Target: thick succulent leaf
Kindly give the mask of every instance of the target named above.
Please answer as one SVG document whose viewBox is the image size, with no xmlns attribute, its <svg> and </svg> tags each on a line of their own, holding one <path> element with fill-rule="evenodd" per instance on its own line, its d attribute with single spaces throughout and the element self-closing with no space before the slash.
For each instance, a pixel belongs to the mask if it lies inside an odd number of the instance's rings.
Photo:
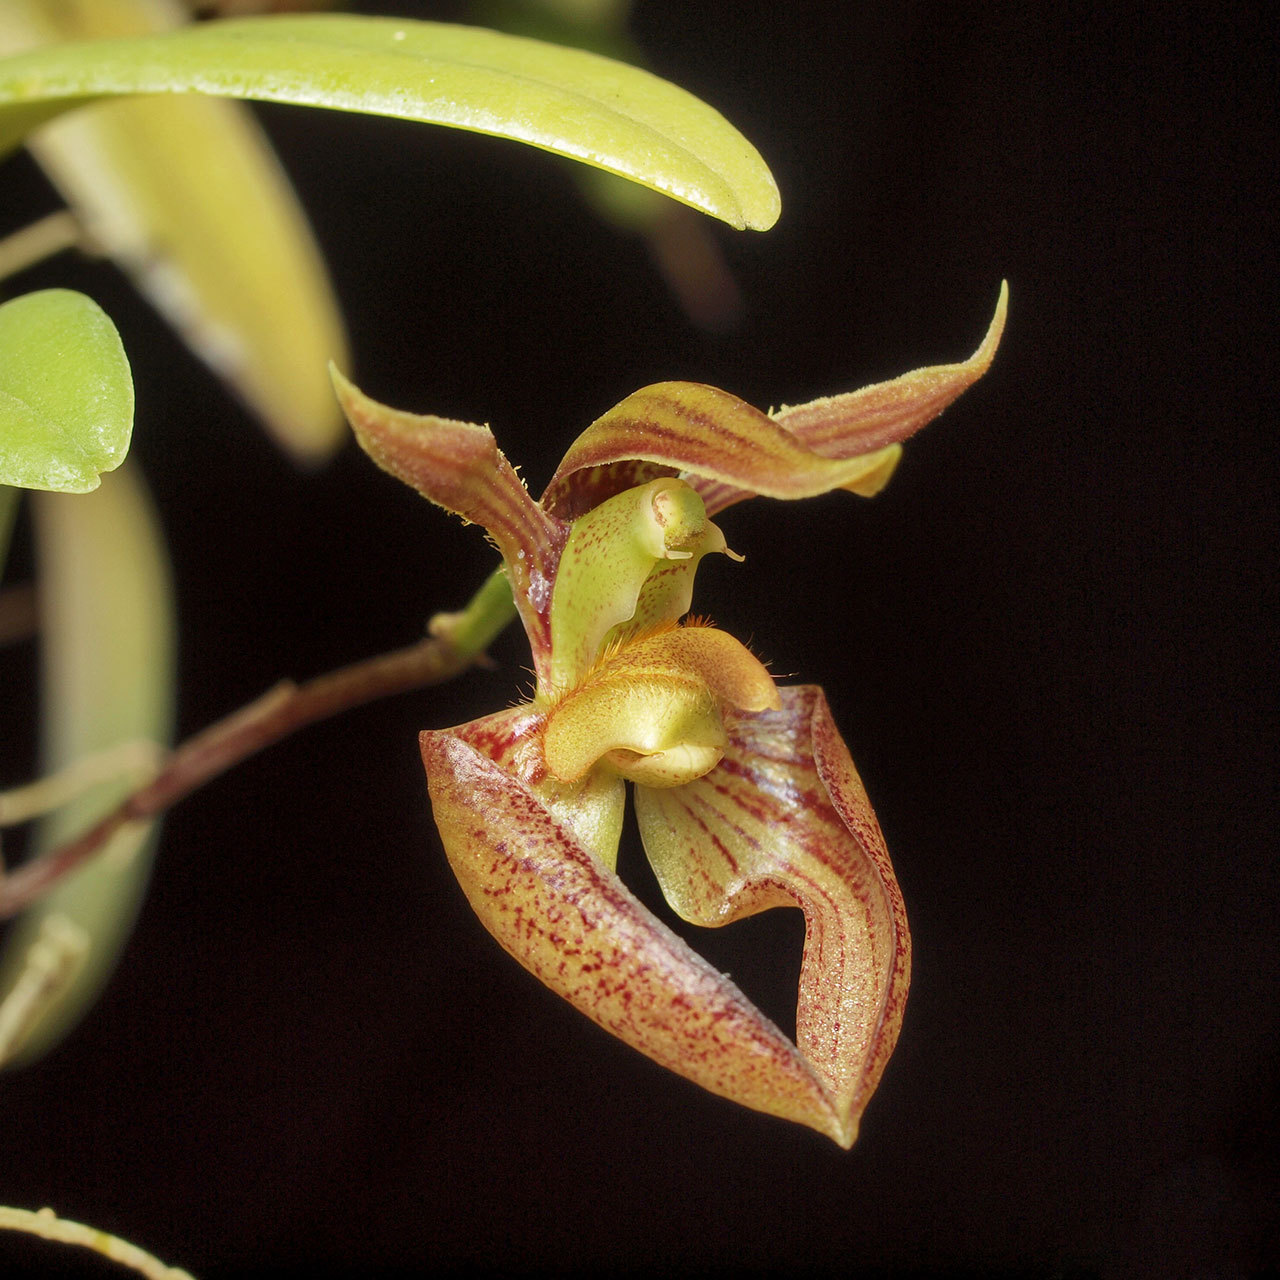
<svg viewBox="0 0 1280 1280">
<path fill-rule="evenodd" d="M 629 469 L 618 465 L 630 459 L 680 475 L 705 496 L 716 487 L 784 499 L 805 498 L 855 484 L 882 466 L 883 458 L 876 453 L 847 459 L 828 459 L 808 448 L 771 418 L 727 392 L 699 383 L 665 382 L 635 392 L 597 420 L 571 445 L 541 500 L 546 509 L 560 515 L 580 509 L 579 490 L 586 488 L 598 501 L 609 495 L 601 491 L 613 478 L 625 485 Z M 718 508 L 707 502 L 708 514 Z"/>
<path fill-rule="evenodd" d="M 434 813 L 451 864 L 473 909 L 500 944 L 537 978 L 601 1026 L 667 1068 L 745 1106 L 804 1124 L 841 1141 L 844 1130 L 819 1079 L 788 1038 L 755 1008 L 737 988 L 652 915 L 584 845 L 567 816 L 555 814 L 542 797 L 536 763 L 512 761 L 521 751 L 512 734 L 537 735 L 537 717 L 505 713 L 453 730 L 421 735 Z"/>
<path fill-rule="evenodd" d="M 14 145 L 41 120 L 101 95 L 191 92 L 325 107 L 430 122 L 516 139 L 625 176 L 740 227 L 768 228 L 778 217 L 780 202 L 772 177 L 755 149 L 710 106 L 649 73 L 588 53 L 480 29 L 408 20 L 316 15 L 213 22 L 157 36 L 49 47 L 0 63 L 0 151 Z"/>
<path fill-rule="evenodd" d="M 90 495 L 35 494 L 32 502 L 40 578 L 42 622 L 42 765 L 47 773 L 123 743 L 167 741 L 170 727 L 175 644 L 171 589 L 161 534 L 139 476 L 126 464 Z M 131 930 L 150 872 L 153 823 L 126 828 L 99 856 L 64 879 L 21 917 L 7 936 L 0 966 L 0 995 L 8 991 L 24 967 L 28 951 L 48 918 L 61 916 L 88 938 L 88 950 L 74 978 L 26 1031 L 15 1061 L 28 1061 L 51 1048 L 89 1008 L 108 979 Z M 126 777 L 91 789 L 40 826 L 37 853 L 73 837 L 114 806 L 137 784 L 137 778 Z"/>
<path fill-rule="evenodd" d="M 779 706 L 777 688 L 763 665 L 734 637 L 708 626 L 676 628 L 626 645 L 602 661 L 575 688 L 549 708 L 545 736 L 546 763 L 556 777 L 569 782 L 581 778 L 601 760 L 628 779 L 654 786 L 676 786 L 702 774 L 719 762 L 726 740 L 721 715 L 722 705 L 754 710 Z"/>
<path fill-rule="evenodd" d="M 545 514 L 528 493 L 487 427 L 392 409 L 365 395 L 334 368 L 330 370 L 340 403 L 362 449 L 381 467 L 439 506 L 483 527 L 502 553 L 517 607 L 531 641 L 540 680 L 548 676 L 551 587 L 555 566 L 568 532 L 566 525 Z"/>
<path fill-rule="evenodd" d="M 286 176 L 247 107 L 194 94 L 105 103 L 48 124 L 28 139 L 31 151 L 71 207 L 94 249 L 113 258 L 199 355 L 242 396 L 284 448 L 303 464 L 327 457 L 346 435 L 324 371 L 329 359 L 345 363 L 346 338 L 321 255 Z M 144 35 L 182 25 L 186 13 L 172 0 L 7 0 L 0 13 L 0 54 L 69 40 Z"/>
<path fill-rule="evenodd" d="M 1002 285 L 996 311 L 981 346 L 963 363 L 919 369 L 894 380 L 766 415 L 726 392 L 699 384 L 676 382 L 657 384 L 638 391 L 597 420 L 570 447 L 541 501 L 546 509 L 568 519 L 629 484 L 660 474 L 682 474 L 702 496 L 710 516 L 740 500 L 757 495 L 786 499 L 804 498 L 839 488 L 870 497 L 885 485 L 898 460 L 902 443 L 939 414 L 990 368 L 1003 330 L 1007 309 L 1007 285 Z"/>
<path fill-rule="evenodd" d="M 875 816 L 820 690 L 812 686 L 783 689 L 781 710 L 725 716 L 730 739 L 723 762 L 706 776 L 675 790 L 636 789 L 637 813 L 646 850 L 668 902 L 685 920 L 717 926 L 774 906 L 799 905 L 806 915 L 806 935 L 797 1011 L 797 1044 L 828 1094 L 838 1120 L 837 1141 L 848 1147 L 856 1138 L 860 1117 L 881 1076 L 900 1029 L 909 979 L 909 938 L 902 900 Z"/>
<path fill-rule="evenodd" d="M 126 455 L 131 438 L 134 403 L 131 371 L 118 334 L 109 317 L 89 298 L 71 290 L 51 289 L 25 295 L 0 305 L 0 484 L 68 493 L 85 493 L 98 488 L 101 473 L 117 468 Z"/>
</svg>

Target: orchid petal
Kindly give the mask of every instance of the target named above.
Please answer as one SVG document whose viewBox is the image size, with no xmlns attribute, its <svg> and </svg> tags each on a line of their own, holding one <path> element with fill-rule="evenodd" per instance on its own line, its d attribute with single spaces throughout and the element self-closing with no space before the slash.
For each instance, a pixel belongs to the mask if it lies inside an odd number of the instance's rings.
<svg viewBox="0 0 1280 1280">
<path fill-rule="evenodd" d="M 724 717 L 730 740 L 721 765 L 703 777 L 675 790 L 636 789 L 637 813 L 646 850 L 668 902 L 685 920 L 704 925 L 719 925 L 779 905 L 799 905 L 806 915 L 806 935 L 797 1014 L 797 1045 L 827 1092 L 839 1121 L 838 1143 L 852 1145 L 862 1112 L 882 1074 L 901 1025 L 909 977 L 909 938 L 902 900 L 874 814 L 821 691 L 815 687 L 782 689 L 782 710 Z"/>
<path fill-rule="evenodd" d="M 697 626 L 672 630 L 628 644 L 603 662 L 548 712 L 545 734 L 546 763 L 553 775 L 568 782 L 579 779 L 601 760 L 624 777 L 651 786 L 679 786 L 715 767 L 727 742 L 721 715 L 721 706 L 755 710 L 779 706 L 776 686 L 761 663 L 736 638 L 713 628 Z"/>
<path fill-rule="evenodd" d="M 421 739 L 434 813 L 450 863 L 472 907 L 499 944 L 536 977 L 610 1033 L 698 1085 L 747 1107 L 807 1125 L 841 1142 L 844 1131 L 823 1085 L 790 1040 L 749 1002 L 742 992 L 650 913 L 583 843 L 564 815 L 556 816 L 545 802 L 535 769 L 511 770 L 512 732 L 534 735 L 538 721 L 527 713 L 494 716 L 454 730 L 424 733 Z"/>
<path fill-rule="evenodd" d="M 569 783 L 551 776 L 545 761 L 543 743 L 546 714 L 527 704 L 496 713 L 454 730 L 441 731 L 444 736 L 458 736 L 526 787 L 553 820 L 570 833 L 574 841 L 611 870 L 615 868 L 625 800 L 625 785 L 620 778 L 599 772 Z M 428 741 L 441 736 L 428 731 L 420 735 L 425 759 Z"/>
<path fill-rule="evenodd" d="M 331 366 L 335 391 L 361 447 L 378 466 L 411 486 L 429 500 L 468 521 L 482 525 L 504 557 L 515 600 L 531 642 L 540 674 L 550 650 L 548 611 L 555 565 L 568 530 L 535 503 L 486 426 L 395 410 L 368 397 Z"/>
<path fill-rule="evenodd" d="M 679 474 L 702 494 L 709 516 L 749 496 L 802 499 L 841 487 L 868 497 L 883 487 L 898 460 L 900 443 L 931 421 L 989 368 L 1002 334 L 1007 308 L 1007 285 L 1002 285 L 996 311 L 982 344 L 966 362 L 916 370 L 890 382 L 766 415 L 729 393 L 702 384 L 674 382 L 656 384 L 632 394 L 596 421 L 570 447 L 542 498 L 543 509 L 570 519 L 585 509 L 584 502 L 599 502 L 625 487 L 660 474 Z"/>
<path fill-rule="evenodd" d="M 574 490 L 584 484 L 598 490 L 602 480 L 596 469 L 632 459 L 677 471 L 701 490 L 697 480 L 710 481 L 775 498 L 797 499 L 816 495 L 858 481 L 870 468 L 864 458 L 829 460 L 807 448 L 771 418 L 727 392 L 700 383 L 670 382 L 655 384 L 633 393 L 596 421 L 571 445 L 542 499 L 544 508 L 560 515 L 561 508 L 572 509 Z"/>
<path fill-rule="evenodd" d="M 724 545 L 708 545 L 689 560 L 661 562 L 656 565 L 646 580 L 638 596 L 632 616 L 606 636 L 605 646 L 617 646 L 679 620 L 690 610 L 696 571 L 702 556 L 711 551 L 722 551 L 737 562 L 744 559 Z M 713 523 L 709 528 L 715 531 L 719 543 L 723 544 L 723 535 Z"/>
<path fill-rule="evenodd" d="M 801 442 L 826 457 L 843 458 L 862 454 L 905 440 L 938 415 L 989 370 L 999 344 L 1007 317 L 1008 285 L 1002 282 L 996 309 L 982 343 L 970 358 L 963 362 L 917 369 L 894 379 L 840 395 L 820 398 L 803 405 L 782 408 L 772 416 Z"/>
</svg>

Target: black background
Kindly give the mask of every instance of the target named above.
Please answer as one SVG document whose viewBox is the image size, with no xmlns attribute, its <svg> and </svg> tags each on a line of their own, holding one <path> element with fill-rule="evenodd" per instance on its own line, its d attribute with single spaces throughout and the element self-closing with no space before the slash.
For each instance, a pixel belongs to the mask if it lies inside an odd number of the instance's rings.
<svg viewBox="0 0 1280 1280">
<path fill-rule="evenodd" d="M 785 672 L 824 685 L 884 825 L 912 919 L 916 970 L 902 1039 L 853 1151 L 701 1093 L 603 1035 L 502 956 L 461 901 L 429 818 L 414 734 L 507 705 L 527 683 L 518 635 L 495 646 L 500 669 L 354 713 L 287 743 L 214 784 L 172 813 L 137 935 L 106 998 L 72 1040 L 38 1067 L 0 1079 L 0 1203 L 43 1205 L 121 1233 L 202 1275 L 375 1273 L 433 1265 L 504 1269 L 831 1269 L 854 1273 L 1247 1276 L 1277 1265 L 1277 968 L 1272 689 L 1274 349 L 1261 329 L 1273 283 L 1270 28 L 1248 4 L 1166 19 L 1147 6 L 638 2 L 632 28 L 656 70 L 713 102 L 762 149 L 784 192 L 784 218 L 768 235 L 714 230 L 746 298 L 743 324 L 711 336 L 684 319 L 637 240 L 598 223 L 580 203 L 567 165 L 508 143 L 397 123 L 277 109 L 261 112 L 315 218 L 353 334 L 359 383 L 391 404 L 487 422 L 537 491 L 576 432 L 632 388 L 666 377 L 711 381 L 768 408 L 968 355 L 984 333 L 1002 276 L 1011 284 L 1009 329 L 991 374 L 914 442 L 884 495 L 738 507 L 720 521 L 747 563 L 706 566 L 696 604 Z M 139 382 L 136 445 L 171 536 L 182 621 L 182 731 L 193 731 L 287 674 L 303 677 L 413 639 L 429 613 L 458 605 L 490 565 L 484 541 L 375 470 L 353 447 L 315 477 L 294 472 L 110 269 L 63 259 L 18 282 L 89 288 L 120 322 Z M 801 938 L 796 913 L 776 913 L 698 943 L 784 1018 Z M 54 205 L 32 166 L 15 159 L 3 174 L 30 214 Z M 49 1274 L 108 1274 L 48 1249 L 37 1255 Z M 400 5 L 379 10 L 455 19 L 461 7 Z M 3 1240 L 0 1267 L 17 1268 L 36 1246 Z M 649 894 L 634 849 L 623 870 Z"/>
</svg>

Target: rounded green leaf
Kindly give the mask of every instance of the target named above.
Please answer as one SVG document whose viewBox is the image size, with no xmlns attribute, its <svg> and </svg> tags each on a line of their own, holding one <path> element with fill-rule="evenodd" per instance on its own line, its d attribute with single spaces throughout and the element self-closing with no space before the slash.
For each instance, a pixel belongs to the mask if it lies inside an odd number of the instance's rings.
<svg viewBox="0 0 1280 1280">
<path fill-rule="evenodd" d="M 766 229 L 777 220 L 781 200 L 772 177 L 755 148 L 709 105 L 650 73 L 586 52 L 477 28 L 408 20 L 312 15 L 213 22 L 151 36 L 47 46 L 0 62 L 0 153 L 54 114 L 101 96 L 189 92 L 324 107 L 441 124 L 514 139 L 617 173 L 738 226 Z"/>
<path fill-rule="evenodd" d="M 69 493 L 85 493 L 98 488 L 100 473 L 115 469 L 126 456 L 131 436 L 134 402 L 130 368 L 118 334 L 109 317 L 90 299 L 74 291 L 55 289 L 28 294 L 0 305 L 0 484 Z"/>
</svg>

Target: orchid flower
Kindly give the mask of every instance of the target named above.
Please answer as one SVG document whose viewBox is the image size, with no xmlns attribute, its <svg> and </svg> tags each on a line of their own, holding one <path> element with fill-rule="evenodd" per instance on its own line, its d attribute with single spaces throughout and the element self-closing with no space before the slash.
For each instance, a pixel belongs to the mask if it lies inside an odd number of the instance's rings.
<svg viewBox="0 0 1280 1280">
<path fill-rule="evenodd" d="M 1005 321 L 1005 288 L 982 346 L 964 363 L 917 370 L 892 381 L 767 415 L 713 386 L 671 381 L 637 391 L 596 421 L 572 444 L 539 502 L 534 502 L 487 427 L 389 409 L 334 374 L 339 398 L 362 447 L 381 466 L 439 505 L 484 528 L 501 553 L 514 601 L 531 646 L 536 688 L 530 702 L 451 729 L 423 732 L 420 740 L 433 810 L 449 861 L 470 904 L 499 943 L 540 980 L 614 1035 L 711 1091 L 758 1110 L 804 1124 L 849 1147 L 899 1034 L 909 979 L 909 938 L 903 903 L 874 813 L 819 687 L 778 687 L 761 662 L 737 639 L 688 614 L 698 562 L 707 554 L 733 554 L 711 516 L 752 495 L 795 500 L 840 488 L 869 497 L 886 484 L 906 438 L 934 417 L 989 368 Z M 628 780 L 632 783 L 643 845 L 668 903 L 685 921 L 718 926 L 779 904 L 803 909 L 806 928 L 794 1042 L 632 895 L 614 872 Z"/>
</svg>

